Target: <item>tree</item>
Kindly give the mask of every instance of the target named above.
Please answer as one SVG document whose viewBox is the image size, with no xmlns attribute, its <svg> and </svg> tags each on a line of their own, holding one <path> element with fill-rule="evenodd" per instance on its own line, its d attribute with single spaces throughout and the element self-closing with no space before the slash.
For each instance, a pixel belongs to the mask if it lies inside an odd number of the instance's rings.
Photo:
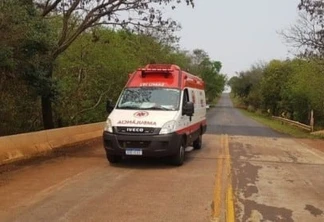
<svg viewBox="0 0 324 222">
<path fill-rule="evenodd" d="M 116 101 L 128 78 L 127 74 L 132 72 L 138 67 L 148 63 L 152 59 L 162 63 L 166 62 L 171 52 L 166 49 L 164 45 L 158 42 L 154 38 L 144 35 L 135 34 L 122 30 L 116 31 L 106 28 L 98 28 L 95 33 L 101 38 L 94 40 L 92 33 L 83 33 L 58 59 L 58 65 L 54 72 L 53 77 L 59 79 L 58 84 L 60 95 L 55 102 L 54 113 L 54 119 L 64 125 L 70 125 L 102 121 L 106 114 L 103 101 L 108 98 Z"/>
<path fill-rule="evenodd" d="M 285 88 L 285 85 L 289 80 L 292 73 L 292 70 L 288 62 L 284 62 L 277 60 L 272 60 L 264 70 L 264 75 L 261 82 L 261 92 L 263 99 L 264 104 L 266 109 L 270 109 L 273 114 L 278 115 L 282 108 L 283 108 L 280 104 L 281 101 L 283 101 L 283 92 Z"/>
<path fill-rule="evenodd" d="M 249 96 L 252 91 L 257 89 L 259 86 L 261 78 L 263 74 L 263 69 L 261 68 L 252 66 L 249 70 L 245 71 L 241 71 L 238 75 L 231 78 L 228 82 L 234 94 L 242 98 L 246 104 L 250 104 L 250 102 L 248 99 Z"/>
<path fill-rule="evenodd" d="M 290 106 L 292 109 L 292 118 L 299 121 L 309 124 L 310 111 L 314 109 L 316 124 L 323 125 L 324 121 L 324 86 L 323 88 L 324 80 L 324 75 L 318 75 L 321 71 L 321 65 L 314 61 L 308 61 L 297 59 L 293 59 L 290 63 L 293 73 L 289 81 L 284 85 L 287 85 L 286 90 L 286 96 L 290 102 Z"/>
<path fill-rule="evenodd" d="M 324 0 L 300 0 L 300 3 L 298 4 L 298 8 L 300 11 L 299 18 L 296 24 L 290 27 L 288 30 L 281 32 L 281 34 L 285 39 L 289 45 L 291 45 L 301 51 L 301 56 L 312 58 L 318 58 L 322 59 L 324 56 L 324 19 L 323 15 L 324 7 Z"/>
<path fill-rule="evenodd" d="M 185 67 L 182 67 L 195 75 L 200 76 L 204 80 L 205 84 L 206 98 L 208 102 L 212 102 L 224 89 L 226 82 L 226 75 L 220 73 L 222 65 L 220 61 L 212 61 L 209 56 L 207 52 L 201 49 L 195 49 L 191 52 L 183 52 L 189 60 L 189 64 Z"/>
<path fill-rule="evenodd" d="M 206 98 L 208 102 L 213 102 L 213 101 L 219 94 L 223 92 L 226 82 L 226 75 L 220 73 L 221 67 L 221 62 L 217 61 L 204 60 L 200 65 L 201 67 L 201 74 L 200 74 L 205 83 Z"/>
<path fill-rule="evenodd" d="M 53 74 L 53 78 L 58 80 L 57 83 L 59 94 L 55 101 L 54 112 L 54 120 L 57 126 L 64 126 L 102 121 L 104 120 L 106 113 L 103 100 L 110 99 L 116 101 L 128 78 L 127 74 L 134 71 L 137 68 L 151 62 L 152 58 L 158 63 L 178 64 L 182 69 L 188 67 L 190 63 L 190 59 L 187 52 L 175 49 L 167 46 L 159 41 L 154 37 L 145 35 L 132 33 L 128 31 L 122 30 L 115 31 L 109 28 L 100 27 L 89 32 L 82 33 L 78 39 L 57 59 L 57 66 Z M 220 70 L 220 62 L 217 62 L 218 66 L 217 70 Z M 219 88 L 216 84 L 214 88 Z M 101 36 L 97 39 L 95 36 Z M 221 81 L 216 82 L 221 84 Z"/>
<path fill-rule="evenodd" d="M 56 38 L 57 40 L 55 46 L 50 55 L 50 62 L 47 68 L 46 78 L 52 80 L 53 74 L 53 70 L 56 59 L 84 32 L 96 26 L 108 26 L 124 28 L 134 32 L 141 33 L 148 28 L 152 28 L 165 33 L 169 30 L 177 27 L 177 23 L 169 19 L 164 19 L 161 11 L 158 5 L 169 5 L 176 2 L 179 3 L 182 1 L 176 0 L 115 0 L 103 0 L 99 1 L 89 0 L 76 0 L 72 1 L 56 0 L 34 0 L 35 4 L 41 12 L 42 18 L 61 18 L 60 23 L 61 27 Z M 52 112 L 52 105 L 53 95 L 50 90 L 45 90 L 41 97 L 44 128 L 48 129 L 54 127 Z M 193 6 L 193 0 L 186 0 L 187 5 Z M 53 87 L 50 84 L 49 88 Z"/>
<path fill-rule="evenodd" d="M 49 83 L 44 76 L 46 67 L 45 66 L 49 52 L 51 51 L 53 44 L 50 37 L 49 28 L 46 21 L 39 20 L 38 14 L 34 7 L 27 2 L 20 0 L 7 0 L 0 3 L 0 15 L 1 19 L 0 26 L 0 30 L 5 34 L 0 36 L 0 98 L 1 102 L 0 107 L 1 118 L 0 122 L 3 135 L 22 132 L 36 128 L 39 128 L 35 116 L 38 117 L 38 102 L 35 98 L 37 94 L 41 92 Z"/>
<path fill-rule="evenodd" d="M 314 57 L 321 58 L 324 54 L 324 42 L 320 39 L 324 38 L 319 34 L 321 33 L 320 28 L 315 20 L 307 13 L 303 12 L 304 13 L 299 13 L 299 17 L 296 23 L 290 27 L 286 30 L 279 33 L 284 39 L 287 44 L 298 50 L 298 55 L 305 57 L 316 58 Z"/>
</svg>

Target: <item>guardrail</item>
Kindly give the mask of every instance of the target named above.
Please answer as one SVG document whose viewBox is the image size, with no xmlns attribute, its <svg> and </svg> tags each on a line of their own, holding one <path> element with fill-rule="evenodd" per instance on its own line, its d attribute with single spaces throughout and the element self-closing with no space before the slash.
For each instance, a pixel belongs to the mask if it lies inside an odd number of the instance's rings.
<svg viewBox="0 0 324 222">
<path fill-rule="evenodd" d="M 278 120 L 282 122 L 284 122 L 297 127 L 301 128 L 305 130 L 311 131 L 311 132 L 313 131 L 313 127 L 312 125 L 308 125 L 295 121 L 288 119 L 282 117 L 272 116 L 272 118 Z"/>
<path fill-rule="evenodd" d="M 20 160 L 43 155 L 56 149 L 76 144 L 100 137 L 103 132 L 105 122 L 96 123 L 74 126 L 54 129 L 28 133 L 0 137 L 0 166 L 4 164 L 15 162 Z"/>
</svg>

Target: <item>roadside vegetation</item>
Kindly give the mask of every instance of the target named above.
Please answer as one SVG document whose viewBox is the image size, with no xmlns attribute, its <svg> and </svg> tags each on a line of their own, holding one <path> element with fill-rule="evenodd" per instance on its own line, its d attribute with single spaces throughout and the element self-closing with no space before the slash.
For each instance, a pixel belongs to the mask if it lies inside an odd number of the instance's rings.
<svg viewBox="0 0 324 222">
<path fill-rule="evenodd" d="M 0 3 L 0 28 L 1 32 L 0 41 L 0 136 L 75 125 L 104 121 L 107 115 L 105 108 L 105 102 L 109 99 L 116 100 L 128 78 L 128 74 L 136 69 L 149 63 L 172 63 L 204 79 L 206 83 L 206 94 L 208 102 L 212 102 L 223 91 L 227 76 L 221 73 L 221 62 L 212 60 L 204 50 L 198 49 L 191 51 L 186 51 L 179 46 L 176 31 L 180 29 L 180 25 L 169 18 L 163 18 L 163 14 L 158 10 L 158 6 L 150 1 L 118 1 L 118 7 L 108 1 L 71 1 L 51 0 L 47 1 L 37 0 L 5 0 Z M 186 3 L 193 6 L 193 1 L 171 1 L 161 0 L 162 5 L 173 7 L 179 3 Z M 123 12 L 132 12 L 127 21 L 123 20 L 118 15 Z"/>
<path fill-rule="evenodd" d="M 249 111 L 265 116 L 278 116 L 286 118 L 310 125 L 311 110 L 314 114 L 314 131 L 324 129 L 324 74 L 321 65 L 314 61 L 307 61 L 300 59 L 293 60 L 280 61 L 274 60 L 267 64 L 263 65 L 253 66 L 250 70 L 243 72 L 229 80 L 229 84 L 232 89 L 232 97 L 237 107 L 244 108 Z"/>
<path fill-rule="evenodd" d="M 323 41 L 324 37 L 324 21 L 322 18 L 322 11 L 324 3 L 320 3 L 309 0 L 303 0 L 298 6 L 300 13 L 299 18 L 296 24 L 279 33 L 290 47 L 297 50 L 295 58 L 283 60 L 273 60 L 269 62 L 261 62 L 253 65 L 250 69 L 237 73 L 237 75 L 228 80 L 228 84 L 231 88 L 232 98 L 237 107 L 243 108 L 251 112 L 258 114 L 260 118 L 264 117 L 270 120 L 269 116 L 279 116 L 310 125 L 312 110 L 314 114 L 314 131 L 324 129 L 324 45 Z M 298 135 L 298 132 L 290 132 L 293 134 Z M 283 128 L 283 126 L 277 127 L 273 126 L 278 129 Z"/>
<path fill-rule="evenodd" d="M 249 115 L 262 123 L 271 127 L 278 131 L 299 137 L 307 137 L 316 138 L 305 131 L 289 125 L 283 125 L 278 121 L 272 119 L 271 116 L 278 116 L 286 118 L 310 125 L 311 109 L 314 113 L 314 131 L 324 129 L 324 75 L 319 64 L 314 61 L 307 61 L 298 59 L 282 61 L 274 60 L 267 64 L 253 66 L 250 70 L 242 72 L 228 81 L 232 89 L 231 94 L 232 100 L 236 107 L 240 108 L 249 112 Z"/>
<path fill-rule="evenodd" d="M 233 96 L 241 101 L 241 106 L 245 107 L 250 111 L 276 116 L 280 116 L 301 122 L 309 125 L 311 110 L 314 110 L 315 128 L 319 129 L 324 126 L 324 74 L 321 65 L 314 61 L 308 61 L 296 58 L 297 59 L 282 61 L 274 60 L 266 64 L 254 66 L 248 71 L 240 72 L 239 75 L 234 77 L 229 80 L 229 84 L 232 89 Z"/>
</svg>

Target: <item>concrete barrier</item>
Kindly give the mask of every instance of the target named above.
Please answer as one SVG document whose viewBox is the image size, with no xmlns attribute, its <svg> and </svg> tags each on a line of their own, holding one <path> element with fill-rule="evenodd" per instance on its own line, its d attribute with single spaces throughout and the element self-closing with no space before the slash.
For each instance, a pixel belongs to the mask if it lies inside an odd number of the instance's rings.
<svg viewBox="0 0 324 222">
<path fill-rule="evenodd" d="M 103 131 L 105 122 L 96 123 L 76 126 L 74 126 L 61 128 L 28 133 L 14 135 L 8 136 L 0 137 L 0 165 L 2 165 L 20 160 L 27 159 L 35 156 L 39 156 L 51 152 L 55 149 L 60 148 L 66 146 L 72 145 L 89 140 L 102 136 Z"/>
</svg>

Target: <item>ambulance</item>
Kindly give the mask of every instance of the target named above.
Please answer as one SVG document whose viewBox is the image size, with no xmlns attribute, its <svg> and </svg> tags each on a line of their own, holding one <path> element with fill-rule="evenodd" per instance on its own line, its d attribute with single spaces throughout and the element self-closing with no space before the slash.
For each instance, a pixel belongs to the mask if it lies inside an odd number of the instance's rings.
<svg viewBox="0 0 324 222">
<path fill-rule="evenodd" d="M 182 165 L 185 159 L 186 148 L 199 149 L 202 147 L 202 137 L 205 132 L 207 127 L 206 118 L 206 103 L 204 87 L 205 85 L 202 79 L 179 68 L 179 66 L 171 64 L 149 64 L 142 68 L 138 69 L 129 75 L 128 81 L 115 104 L 107 100 L 106 108 L 109 115 L 107 119 L 103 134 L 103 141 L 107 159 L 112 164 L 119 162 L 123 157 L 128 156 L 159 157 L 169 157 L 173 164 L 178 166 Z"/>
</svg>

